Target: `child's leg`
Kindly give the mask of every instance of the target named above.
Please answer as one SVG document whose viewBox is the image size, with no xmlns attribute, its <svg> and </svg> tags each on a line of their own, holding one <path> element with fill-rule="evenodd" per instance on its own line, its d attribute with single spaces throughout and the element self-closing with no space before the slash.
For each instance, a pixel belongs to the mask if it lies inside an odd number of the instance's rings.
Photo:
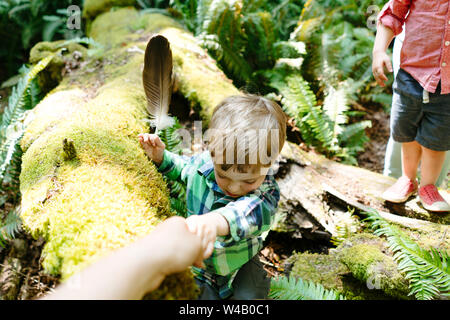
<svg viewBox="0 0 450 320">
<path fill-rule="evenodd" d="M 450 151 L 447 151 L 443 166 L 443 167 L 441 170 L 440 176 L 439 177 L 436 183 L 436 185 L 444 188 L 447 188 L 447 186 L 443 186 L 443 184 L 447 176 L 450 171 Z"/>
<path fill-rule="evenodd" d="M 403 175 L 407 177 L 411 180 L 416 180 L 417 171 L 422 155 L 422 148 L 420 144 L 416 141 L 402 143 L 402 171 Z"/>
<path fill-rule="evenodd" d="M 442 151 L 435 151 L 422 146 L 421 170 L 421 174 L 420 187 L 425 186 L 431 184 L 435 184 L 440 174 L 445 160 L 446 152 Z"/>
<path fill-rule="evenodd" d="M 197 285 L 200 290 L 200 293 L 197 299 L 200 300 L 221 300 L 221 299 L 217 291 L 209 285 L 207 283 L 200 281 L 199 280 L 195 278 L 195 281 Z"/>
<path fill-rule="evenodd" d="M 233 294 L 232 299 L 239 300 L 243 300 L 266 299 L 268 295 L 270 288 L 270 278 L 267 277 L 267 273 L 264 269 L 259 259 L 258 254 L 240 268 L 232 284 L 233 288 Z"/>
</svg>

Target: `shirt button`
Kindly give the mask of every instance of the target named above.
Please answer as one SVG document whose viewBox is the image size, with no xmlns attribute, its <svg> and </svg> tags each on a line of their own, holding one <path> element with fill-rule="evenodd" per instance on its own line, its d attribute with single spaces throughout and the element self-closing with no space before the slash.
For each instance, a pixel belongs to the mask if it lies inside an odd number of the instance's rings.
<svg viewBox="0 0 450 320">
<path fill-rule="evenodd" d="M 450 45 L 450 41 L 446 41 L 445 44 L 447 46 L 449 46 Z"/>
<path fill-rule="evenodd" d="M 446 67 L 447 65 L 444 61 L 442 64 L 443 67 Z"/>
</svg>

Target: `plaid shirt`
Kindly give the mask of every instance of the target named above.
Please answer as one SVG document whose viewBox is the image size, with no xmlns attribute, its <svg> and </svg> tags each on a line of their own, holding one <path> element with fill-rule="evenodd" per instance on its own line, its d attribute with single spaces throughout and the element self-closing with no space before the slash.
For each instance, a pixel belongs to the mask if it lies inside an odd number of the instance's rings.
<svg viewBox="0 0 450 320">
<path fill-rule="evenodd" d="M 270 229 L 280 197 L 279 188 L 274 178 L 272 169 L 270 169 L 263 182 L 259 188 L 237 199 L 225 194 L 216 183 L 213 163 L 209 151 L 190 157 L 177 155 L 165 150 L 163 161 L 157 169 L 168 178 L 184 183 L 187 188 L 187 215 L 201 215 L 213 211 L 221 214 L 227 220 L 231 233 L 226 237 L 218 236 L 215 242 L 213 254 L 209 258 L 204 260 L 206 269 L 192 267 L 192 271 L 199 280 L 207 283 L 217 290 L 221 298 L 226 298 L 232 294 L 231 284 L 238 270 L 262 249 L 262 242 L 261 234 Z"/>
</svg>

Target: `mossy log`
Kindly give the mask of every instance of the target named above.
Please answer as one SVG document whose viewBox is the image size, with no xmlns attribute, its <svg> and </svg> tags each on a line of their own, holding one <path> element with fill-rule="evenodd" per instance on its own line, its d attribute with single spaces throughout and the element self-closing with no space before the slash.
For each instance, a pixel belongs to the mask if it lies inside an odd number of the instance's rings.
<svg viewBox="0 0 450 320">
<path fill-rule="evenodd" d="M 205 118 L 211 113 L 215 105 L 226 96 L 239 92 L 218 68 L 206 52 L 197 45 L 194 37 L 172 19 L 159 14 L 142 14 L 133 8 L 123 8 L 99 14 L 90 13 L 90 36 L 102 46 L 93 54 L 85 53 L 77 68 L 65 74 L 58 86 L 49 93 L 29 115 L 30 123 L 21 142 L 24 153 L 20 178 L 20 190 L 22 195 L 21 212 L 24 228 L 34 236 L 44 236 L 46 243 L 43 252 L 43 267 L 49 273 L 60 276 L 63 281 L 112 250 L 121 247 L 150 232 L 158 223 L 172 214 L 165 182 L 139 146 L 137 135 L 142 132 L 148 132 L 146 101 L 142 84 L 143 52 L 150 37 L 156 33 L 164 34 L 170 41 L 174 59 L 174 72 L 178 81 L 179 92 L 194 106 L 200 106 Z M 196 287 L 190 271 L 167 278 L 159 289 L 151 294 L 150 298 L 194 298 Z M 43 51 L 52 52 L 52 43 L 36 45 L 46 50 L 32 50 L 31 60 L 41 58 Z"/>
<path fill-rule="evenodd" d="M 287 262 L 293 265 L 289 275 L 322 284 L 325 288 L 337 290 L 348 299 L 364 300 L 383 299 L 412 299 L 408 294 L 408 283 L 404 276 L 397 269 L 397 265 L 390 254 L 385 242 L 371 234 L 363 233 L 352 236 L 327 255 L 306 253 L 296 253 L 289 258 Z"/>
</svg>

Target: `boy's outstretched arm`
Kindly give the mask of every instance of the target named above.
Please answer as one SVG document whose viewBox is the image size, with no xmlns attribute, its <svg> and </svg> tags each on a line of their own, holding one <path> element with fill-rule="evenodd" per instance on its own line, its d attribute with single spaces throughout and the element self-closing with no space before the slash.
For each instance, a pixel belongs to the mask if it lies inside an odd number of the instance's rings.
<svg viewBox="0 0 450 320">
<path fill-rule="evenodd" d="M 171 217 L 157 226 L 155 230 L 145 237 L 126 247 L 119 249 L 83 270 L 56 288 L 54 292 L 47 295 L 44 299 L 64 300 L 69 299 L 141 299 L 144 294 L 157 288 L 167 275 L 185 270 L 196 261 L 202 261 L 202 251 L 200 238 L 189 231 L 184 218 L 178 217 Z"/>
<path fill-rule="evenodd" d="M 226 236 L 230 234 L 229 226 L 227 220 L 220 214 L 214 211 L 201 215 L 192 215 L 187 218 L 186 221 L 188 228 L 192 233 L 197 235 L 201 240 L 201 245 L 203 253 L 202 260 L 210 257 L 213 252 L 214 248 L 214 243 L 216 240 L 217 236 Z M 196 261 L 194 265 L 198 267 L 204 267 L 202 261 Z"/>
</svg>

